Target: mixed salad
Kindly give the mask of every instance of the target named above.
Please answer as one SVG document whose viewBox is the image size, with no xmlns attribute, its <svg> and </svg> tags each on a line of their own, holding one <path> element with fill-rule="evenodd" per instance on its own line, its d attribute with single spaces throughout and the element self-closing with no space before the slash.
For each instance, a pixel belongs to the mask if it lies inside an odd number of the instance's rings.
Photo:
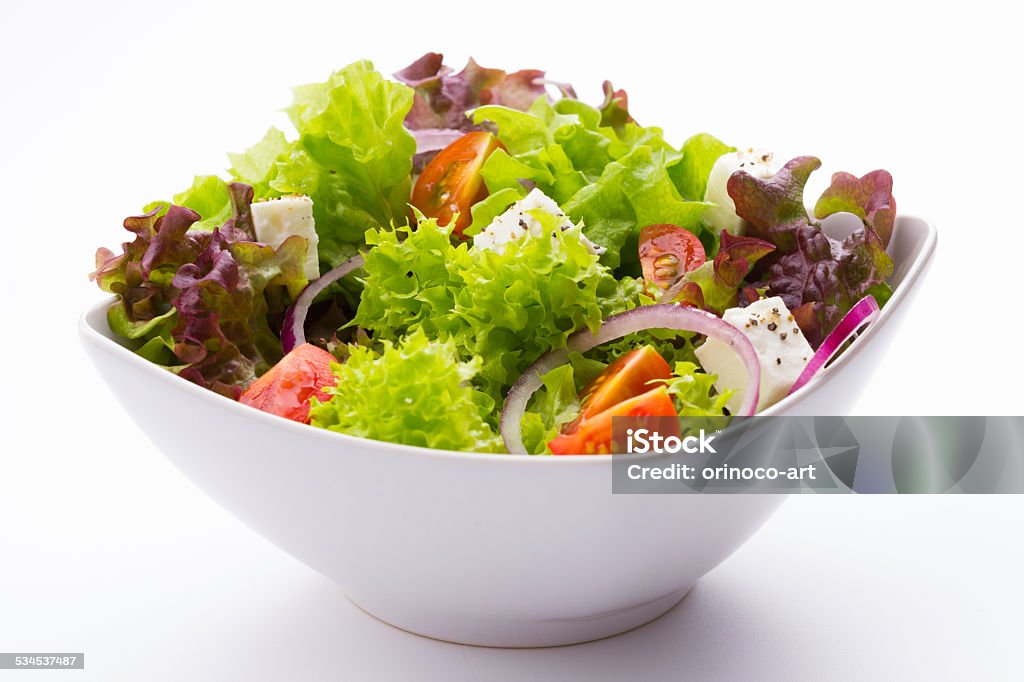
<svg viewBox="0 0 1024 682">
<path fill-rule="evenodd" d="M 543 71 L 485 69 L 472 60 L 457 73 L 431 52 L 388 79 L 363 60 L 333 73 L 326 82 L 297 87 L 288 113 L 298 135 L 273 129 L 245 153 L 230 155 L 229 177 L 201 176 L 172 200 L 154 202 L 123 224 L 132 234 L 119 253 L 99 248 L 92 279 L 117 298 L 107 311 L 110 328 L 141 356 L 196 384 L 258 409 L 317 427 L 382 441 L 452 450 L 539 455 L 607 453 L 612 449 L 611 419 L 616 416 L 724 417 L 756 414 L 806 384 L 887 301 L 893 264 L 886 251 L 896 217 L 891 176 L 881 169 L 860 177 L 838 172 L 808 216 L 802 190 L 820 161 L 808 155 L 783 162 L 764 149 L 737 149 L 705 133 L 674 146 L 659 129 L 633 120 L 625 92 L 604 82 L 604 101 L 593 107 L 579 100 L 571 86 L 547 80 Z M 827 236 L 816 221 L 840 212 L 858 215 L 863 227 L 839 242 Z"/>
</svg>

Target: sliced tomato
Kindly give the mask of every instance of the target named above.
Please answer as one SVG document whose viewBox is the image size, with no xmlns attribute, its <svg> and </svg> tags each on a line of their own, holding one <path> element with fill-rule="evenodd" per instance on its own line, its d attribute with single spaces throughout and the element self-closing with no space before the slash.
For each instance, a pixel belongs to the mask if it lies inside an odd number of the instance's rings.
<svg viewBox="0 0 1024 682">
<path fill-rule="evenodd" d="M 458 214 L 453 230 L 459 237 L 472 220 L 470 210 L 471 206 L 487 197 L 488 193 L 480 173 L 483 164 L 493 151 L 502 146 L 495 136 L 488 132 L 476 131 L 462 136 L 440 151 L 424 169 L 418 178 L 413 190 L 411 203 L 428 218 L 436 218 L 439 225 L 449 225 L 454 215 Z"/>
<path fill-rule="evenodd" d="M 548 447 L 554 455 L 572 455 L 611 454 L 613 447 L 613 417 L 629 417 L 638 418 L 635 428 L 644 428 L 644 417 L 678 417 L 674 404 L 665 386 L 661 386 L 647 392 L 623 401 L 600 413 L 578 422 L 573 431 L 560 434 L 548 443 Z M 673 418 L 674 431 L 666 432 L 664 428 L 658 428 L 659 433 L 666 437 L 672 435 L 679 436 L 678 421 Z M 655 427 L 664 425 L 659 421 Z"/>
<path fill-rule="evenodd" d="M 576 423 L 600 413 L 623 401 L 650 391 L 654 386 L 650 382 L 671 379 L 672 371 L 668 364 L 652 346 L 644 346 L 620 357 L 606 368 L 583 389 L 580 414 L 575 421 L 565 426 L 564 431 L 571 431 Z"/>
<path fill-rule="evenodd" d="M 325 402 L 329 397 L 322 389 L 335 384 L 336 378 L 329 366 L 335 359 L 329 352 L 308 343 L 295 348 L 248 388 L 238 400 L 242 403 L 270 413 L 303 423 L 309 423 L 310 399 L 314 396 Z"/>
<path fill-rule="evenodd" d="M 644 279 L 649 289 L 667 290 L 683 274 L 700 266 L 706 261 L 706 253 L 700 240 L 691 232 L 681 227 L 670 224 L 657 224 L 643 227 L 640 234 L 639 253 Z"/>
</svg>

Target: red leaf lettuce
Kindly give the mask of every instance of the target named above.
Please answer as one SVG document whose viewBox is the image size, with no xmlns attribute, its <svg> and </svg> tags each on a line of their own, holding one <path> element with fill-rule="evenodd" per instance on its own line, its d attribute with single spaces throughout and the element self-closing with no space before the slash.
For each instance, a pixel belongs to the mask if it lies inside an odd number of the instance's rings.
<svg viewBox="0 0 1024 682">
<path fill-rule="evenodd" d="M 137 352 L 200 385 L 233 398 L 282 356 L 281 343 L 269 326 L 268 317 L 281 311 L 305 286 L 304 268 L 306 245 L 304 238 L 291 236 L 277 249 L 254 241 L 250 209 L 254 190 L 248 185 L 232 182 L 229 187 L 233 218 L 211 231 L 191 229 L 200 217 L 193 209 L 173 205 L 161 216 L 158 208 L 144 215 L 126 219 L 124 225 L 136 238 L 124 244 L 121 255 L 104 248 L 97 251 L 97 268 L 91 276 L 103 290 L 118 295 L 107 314 L 112 331 L 138 343 Z"/>
<path fill-rule="evenodd" d="M 481 105 L 500 105 L 525 112 L 540 97 L 546 94 L 545 71 L 533 69 L 520 70 L 510 73 L 500 69 L 484 68 L 471 58 L 461 72 L 455 73 L 453 69 L 443 64 L 443 54 L 430 52 L 393 75 L 397 80 L 413 89 L 415 93 L 413 104 L 405 119 L 405 124 L 417 139 L 417 155 L 414 162 L 417 169 L 421 169 L 437 151 L 458 137 L 460 133 L 481 129 L 466 114 Z M 575 92 L 569 84 L 553 83 L 565 97 L 575 97 Z"/>
<path fill-rule="evenodd" d="M 819 200 L 815 212 L 818 219 L 840 212 L 853 213 L 861 218 L 864 227 L 842 240 L 831 239 L 807 216 L 803 199 L 804 186 L 810 174 L 821 165 L 817 158 L 806 156 L 792 159 L 773 178 L 761 180 L 739 170 L 729 178 L 728 190 L 736 205 L 737 214 L 750 223 L 749 234 L 773 243 L 778 250 L 764 262 L 769 265 L 764 273 L 769 296 L 781 296 L 794 315 L 812 346 L 817 347 L 850 308 L 865 295 L 873 295 L 883 305 L 892 292 L 885 280 L 893 273 L 893 263 L 885 249 L 891 235 L 895 212 L 895 202 L 891 195 L 892 177 L 885 171 L 875 171 L 859 179 L 846 173 L 834 174 L 832 183 Z"/>
</svg>

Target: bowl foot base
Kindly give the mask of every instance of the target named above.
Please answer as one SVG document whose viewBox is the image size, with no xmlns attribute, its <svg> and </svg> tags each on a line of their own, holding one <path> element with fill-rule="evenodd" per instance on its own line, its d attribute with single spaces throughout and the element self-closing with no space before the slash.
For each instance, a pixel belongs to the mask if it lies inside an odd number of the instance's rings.
<svg viewBox="0 0 1024 682">
<path fill-rule="evenodd" d="M 370 615 L 392 626 L 420 636 L 454 643 L 488 647 L 517 648 L 549 647 L 576 644 L 605 638 L 629 631 L 651 622 L 670 610 L 682 600 L 693 586 L 682 589 L 644 603 L 609 612 L 578 617 L 537 620 L 520 620 L 469 616 L 465 614 L 427 614 L 399 609 L 391 609 L 349 597 L 358 607 Z"/>
</svg>

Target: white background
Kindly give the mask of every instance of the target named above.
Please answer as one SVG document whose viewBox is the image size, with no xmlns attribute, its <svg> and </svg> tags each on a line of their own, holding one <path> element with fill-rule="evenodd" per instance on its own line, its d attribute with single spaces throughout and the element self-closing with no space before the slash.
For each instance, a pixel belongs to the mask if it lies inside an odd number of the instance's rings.
<svg viewBox="0 0 1024 682">
<path fill-rule="evenodd" d="M 116 405 L 78 346 L 75 329 L 77 313 L 102 296 L 86 279 L 96 246 L 121 243 L 123 217 L 188 185 L 192 174 L 221 171 L 225 152 L 243 150 L 273 124 L 283 126 L 290 85 L 324 79 L 331 69 L 365 56 L 389 73 L 431 49 L 445 52 L 456 66 L 471 54 L 488 67 L 541 67 L 595 101 L 603 78 L 628 89 L 637 120 L 663 126 L 675 142 L 704 129 L 736 145 L 770 145 L 783 154 L 814 153 L 826 162 L 810 189 L 819 192 L 831 171 L 891 170 L 901 211 L 928 216 L 939 225 L 939 250 L 924 292 L 854 411 L 859 414 L 1023 414 L 1021 215 L 1020 23 L 983 1 L 950 10 L 883 3 L 714 3 L 687 8 L 681 4 L 510 2 L 465 5 L 363 3 L 358 11 L 337 0 L 319 6 L 251 2 L 232 8 L 185 2 L 158 11 L 137 3 L 30 3 L 5 8 L 0 29 L 0 135 L 0 242 L 4 275 L 0 320 L 0 651 L 86 651 L 87 671 L 3 675 L 101 680 L 540 679 L 696 678 L 701 679 L 1020 679 L 1019 647 L 1024 625 L 1023 497 L 793 498 L 755 538 L 702 582 L 680 607 L 649 626 L 602 642 L 553 650 L 503 651 L 446 645 L 395 630 L 356 610 L 332 584 L 269 545 L 216 507 L 162 459 Z"/>
</svg>

